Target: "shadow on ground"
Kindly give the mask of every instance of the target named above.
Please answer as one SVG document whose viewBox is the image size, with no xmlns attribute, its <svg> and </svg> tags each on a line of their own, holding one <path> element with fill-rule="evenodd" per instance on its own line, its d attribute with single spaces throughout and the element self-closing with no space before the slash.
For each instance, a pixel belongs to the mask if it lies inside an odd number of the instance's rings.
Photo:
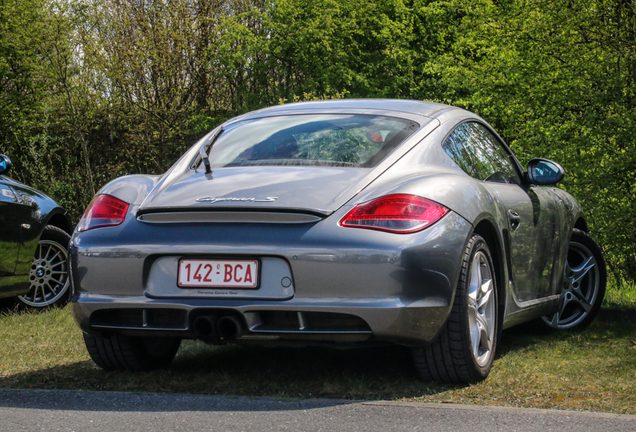
<svg viewBox="0 0 636 432">
<path fill-rule="evenodd" d="M 268 396 L 283 398 L 393 399 L 422 397 L 468 387 L 459 385 L 444 385 L 425 382 L 420 379 L 412 363 L 410 350 L 402 347 L 380 347 L 353 349 L 301 348 L 269 348 L 254 346 L 208 346 L 199 342 L 185 341 L 176 358 L 168 369 L 142 373 L 106 372 L 87 361 L 30 372 L 0 377 L 0 388 L 68 389 L 237 395 L 250 396 Z M 549 341 L 566 340 L 572 333 L 546 333 L 530 323 L 504 331 L 498 351 L 498 359 L 514 351 Z M 621 311 L 602 311 L 597 320 L 586 332 L 602 334 L 604 339 L 634 329 L 636 310 Z"/>
</svg>

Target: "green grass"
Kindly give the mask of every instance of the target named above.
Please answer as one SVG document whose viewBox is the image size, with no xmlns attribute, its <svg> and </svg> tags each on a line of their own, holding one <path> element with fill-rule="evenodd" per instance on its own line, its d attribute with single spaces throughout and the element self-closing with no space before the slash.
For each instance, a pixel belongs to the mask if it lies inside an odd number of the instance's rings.
<svg viewBox="0 0 636 432">
<path fill-rule="evenodd" d="M 377 399 L 584 410 L 636 414 L 636 291 L 633 287 L 618 294 L 608 289 L 607 303 L 614 309 L 603 309 L 593 324 L 583 332 L 542 334 L 530 326 L 518 327 L 504 332 L 491 374 L 486 381 L 472 385 L 440 385 L 420 380 L 412 366 L 409 351 L 402 348 L 368 348 L 356 350 L 269 348 L 227 345 L 216 347 L 186 340 L 169 369 L 143 373 L 104 372 L 93 364 L 86 353 L 80 331 L 74 324 L 67 308 L 40 313 L 5 312 L 0 318 L 0 388 L 73 389 L 166 392 L 307 398 L 314 397 L 361 399 Z"/>
<path fill-rule="evenodd" d="M 624 282 L 619 286 L 615 284 L 609 285 L 604 298 L 603 305 L 604 308 L 621 309 L 636 309 L 636 282 Z"/>
</svg>

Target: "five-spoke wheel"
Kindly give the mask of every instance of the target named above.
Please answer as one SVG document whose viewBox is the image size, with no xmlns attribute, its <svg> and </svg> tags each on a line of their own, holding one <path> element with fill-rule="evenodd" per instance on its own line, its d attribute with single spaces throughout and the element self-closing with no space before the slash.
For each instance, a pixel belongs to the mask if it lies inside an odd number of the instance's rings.
<svg viewBox="0 0 636 432">
<path fill-rule="evenodd" d="M 589 325 L 599 311 L 604 296 L 606 284 L 606 272 L 605 263 L 600 249 L 594 240 L 585 232 L 575 229 L 572 235 L 568 252 L 564 275 L 561 301 L 558 311 L 552 315 L 545 316 L 541 319 L 550 327 L 561 330 L 581 329 Z"/>
<path fill-rule="evenodd" d="M 486 242 L 480 235 L 475 234 L 470 239 L 464 252 L 460 276 L 451 313 L 444 327 L 435 341 L 430 345 L 413 350 L 415 365 L 422 378 L 432 381 L 455 383 L 475 382 L 485 379 L 490 371 L 496 350 L 498 334 L 498 297 L 494 267 L 490 251 Z"/>
<path fill-rule="evenodd" d="M 484 251 L 479 250 L 474 256 L 470 268 L 470 280 L 468 296 L 468 321 L 470 329 L 470 333 L 473 357 L 478 365 L 483 367 L 490 362 L 493 352 L 493 343 L 495 339 L 494 330 L 496 326 L 495 321 L 495 314 L 496 306 L 494 302 L 496 295 L 494 292 L 494 282 L 489 257 L 485 255 Z"/>
</svg>

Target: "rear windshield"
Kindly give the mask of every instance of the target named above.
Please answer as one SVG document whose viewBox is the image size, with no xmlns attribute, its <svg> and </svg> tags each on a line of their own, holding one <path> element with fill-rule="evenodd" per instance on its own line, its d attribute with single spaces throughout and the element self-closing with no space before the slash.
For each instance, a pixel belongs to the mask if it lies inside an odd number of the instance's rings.
<svg viewBox="0 0 636 432">
<path fill-rule="evenodd" d="M 391 117 L 367 115 L 319 115 L 313 114 L 270 117 L 243 121 L 227 126 L 214 143 L 209 154 L 211 165 L 217 167 L 279 165 L 373 167 L 417 129 L 419 125 L 413 121 Z"/>
</svg>

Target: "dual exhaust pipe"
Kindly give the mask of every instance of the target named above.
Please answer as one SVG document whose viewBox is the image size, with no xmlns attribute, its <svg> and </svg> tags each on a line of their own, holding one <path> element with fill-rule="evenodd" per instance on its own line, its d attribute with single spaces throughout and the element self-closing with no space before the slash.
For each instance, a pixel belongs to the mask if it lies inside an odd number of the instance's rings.
<svg viewBox="0 0 636 432">
<path fill-rule="evenodd" d="M 210 340 L 216 340 L 221 339 L 226 340 L 233 340 L 237 338 L 242 334 L 243 330 L 241 323 L 235 316 L 227 315 L 218 318 L 214 315 L 201 315 L 194 319 L 193 324 L 193 328 L 194 332 L 198 338 L 205 341 Z"/>
</svg>

